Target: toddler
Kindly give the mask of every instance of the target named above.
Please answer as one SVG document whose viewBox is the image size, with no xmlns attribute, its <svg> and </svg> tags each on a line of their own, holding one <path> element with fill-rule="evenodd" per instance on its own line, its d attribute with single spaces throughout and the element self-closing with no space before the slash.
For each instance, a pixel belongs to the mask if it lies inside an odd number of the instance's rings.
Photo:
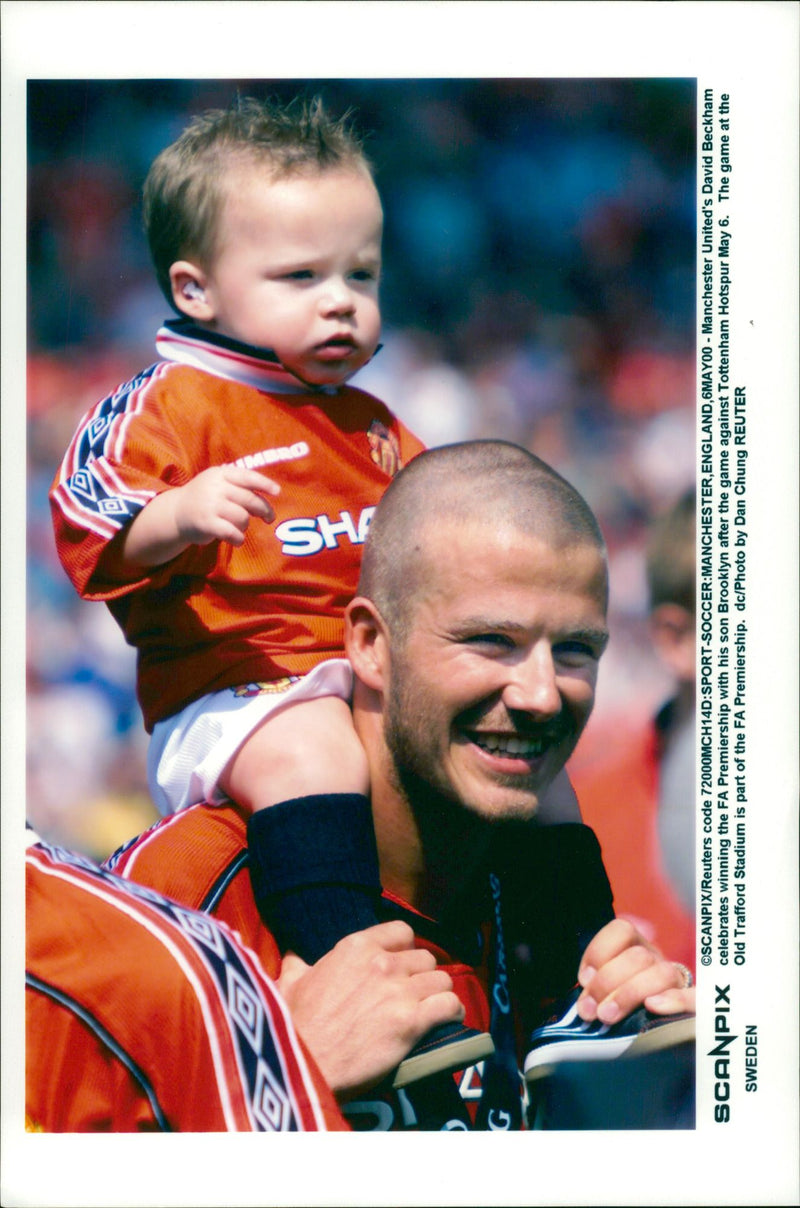
<svg viewBox="0 0 800 1208">
<path fill-rule="evenodd" d="M 377 923 L 380 888 L 366 761 L 350 719 L 351 672 L 343 654 L 343 609 L 356 590 L 362 547 L 375 506 L 393 474 L 423 446 L 377 399 L 345 384 L 375 353 L 379 340 L 382 207 L 360 140 L 346 120 L 332 120 L 318 101 L 282 107 L 245 99 L 230 110 L 202 114 L 154 161 L 144 187 L 145 226 L 160 287 L 180 317 L 164 324 L 155 344 L 162 359 L 105 398 L 83 419 L 52 486 L 51 499 L 59 557 L 83 598 L 105 601 L 137 652 L 137 691 L 149 733 L 148 778 L 155 803 L 166 814 L 198 802 L 234 800 L 248 813 L 249 862 L 258 909 L 281 945 L 313 963 L 345 935 Z M 408 1064 L 411 1071 L 465 1063 L 475 1046 L 458 1057 L 467 1030 L 456 1027 L 423 1044 L 428 1057 Z"/>
</svg>

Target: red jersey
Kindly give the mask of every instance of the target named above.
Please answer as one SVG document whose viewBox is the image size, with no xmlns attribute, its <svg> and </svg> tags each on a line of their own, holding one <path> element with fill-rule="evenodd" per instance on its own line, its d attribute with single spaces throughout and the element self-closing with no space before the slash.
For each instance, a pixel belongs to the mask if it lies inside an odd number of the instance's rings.
<svg viewBox="0 0 800 1208">
<path fill-rule="evenodd" d="M 277 977 L 281 961 L 275 942 L 261 920 L 254 901 L 246 859 L 246 815 L 234 805 L 221 806 L 195 805 L 162 820 L 106 861 L 118 876 L 132 879 L 152 887 L 236 927 L 247 946 L 257 952 L 270 974 Z M 385 895 L 386 910 L 406 919 L 417 933 L 417 947 L 427 948 L 452 977 L 455 992 L 465 1006 L 465 1026 L 481 1031 L 489 1031 L 488 971 L 483 957 L 474 965 L 456 960 L 432 938 L 436 925 Z M 426 1127 L 418 1121 L 424 1109 L 412 1087 L 405 1092 L 394 1092 L 344 1105 L 344 1115 L 356 1130 L 376 1130 Z M 481 1095 L 481 1066 L 461 1071 L 455 1082 L 462 1102 L 474 1112 Z"/>
<path fill-rule="evenodd" d="M 375 397 L 352 387 L 313 389 L 299 382 L 271 355 L 201 330 L 184 321 L 173 321 L 160 330 L 156 349 L 165 358 L 118 388 L 84 417 L 54 480 L 50 495 L 59 558 L 83 598 L 105 601 L 138 654 L 136 685 L 147 729 L 207 693 L 253 681 L 269 681 L 306 672 L 325 659 L 343 654 L 343 610 L 357 589 L 361 550 L 374 509 L 394 473 L 424 447 Z M 190 548 L 166 565 L 135 573 L 122 569 L 120 533 L 157 493 L 184 484 L 208 467 L 225 464 L 261 468 L 281 485 L 272 525 L 253 518 L 241 548 L 222 541 Z"/>
<path fill-rule="evenodd" d="M 327 1084 L 296 1034 L 285 1005 L 254 956 L 224 924 L 182 907 L 143 887 L 124 882 L 84 858 L 41 844 L 28 849 L 26 867 L 27 931 L 26 958 L 26 1115 L 29 1130 L 60 1132 L 107 1131 L 302 1131 L 347 1129 Z"/>
</svg>

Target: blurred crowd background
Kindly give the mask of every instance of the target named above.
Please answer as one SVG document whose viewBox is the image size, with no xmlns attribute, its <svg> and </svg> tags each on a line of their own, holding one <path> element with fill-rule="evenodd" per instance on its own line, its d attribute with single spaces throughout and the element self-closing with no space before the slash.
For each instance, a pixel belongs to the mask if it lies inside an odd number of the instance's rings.
<svg viewBox="0 0 800 1208">
<path fill-rule="evenodd" d="M 150 267 L 140 219 L 140 188 L 152 158 L 179 133 L 190 115 L 244 95 L 289 97 L 300 91 L 322 95 L 334 112 L 352 108 L 375 167 L 386 213 L 383 349 L 356 381 L 385 400 L 429 445 L 489 435 L 518 441 L 549 461 L 581 489 L 600 519 L 611 553 L 611 643 L 601 666 L 597 709 L 574 759 L 585 764 L 655 710 L 671 688 L 648 643 L 644 547 L 649 526 L 695 479 L 695 86 L 692 80 L 372 80 L 153 80 L 33 81 L 29 83 L 27 749 L 28 815 L 43 835 L 101 858 L 154 819 L 143 770 L 146 739 L 134 693 L 134 658 L 103 605 L 80 601 L 56 559 L 47 499 L 49 484 L 80 416 L 115 385 L 155 359 L 154 335 L 167 312 Z"/>
</svg>

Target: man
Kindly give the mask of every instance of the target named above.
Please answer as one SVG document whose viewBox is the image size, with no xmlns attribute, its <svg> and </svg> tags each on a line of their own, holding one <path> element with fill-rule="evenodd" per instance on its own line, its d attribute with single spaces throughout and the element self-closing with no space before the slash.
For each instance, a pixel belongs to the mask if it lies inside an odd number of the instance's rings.
<svg viewBox="0 0 800 1208">
<path fill-rule="evenodd" d="M 519 1126 L 521 1111 L 516 1044 L 513 1023 L 510 945 L 523 942 L 534 950 L 537 991 L 544 1002 L 580 980 L 579 1016 L 611 1026 L 643 1003 L 661 1015 L 688 1010 L 693 1002 L 683 972 L 646 942 L 628 922 L 611 919 L 610 897 L 591 833 L 578 825 L 537 829 L 533 824 L 541 795 L 567 761 L 591 712 L 599 660 L 606 643 L 607 558 L 597 525 L 585 502 L 560 476 L 526 451 L 502 442 L 477 442 L 432 450 L 416 458 L 393 480 L 375 515 L 364 555 L 359 593 L 347 610 L 346 649 L 354 671 L 353 715 L 370 767 L 372 805 L 386 911 L 412 927 L 418 950 L 434 955 L 438 972 L 448 972 L 468 1028 L 493 1031 L 497 1055 L 455 1082 L 447 1074 L 392 1092 L 384 1085 L 344 1107 L 354 1127 L 466 1128 Z M 269 944 L 255 910 L 244 867 L 245 828 L 239 811 L 199 806 L 167 820 L 113 860 L 115 870 L 231 920 L 250 944 Z M 294 958 L 284 963 L 280 986 L 300 1032 L 325 1000 L 313 988 L 323 962 L 306 971 Z M 526 876 L 541 840 L 548 852 L 546 889 Z M 370 939 L 372 929 L 343 941 L 324 961 L 334 961 Z M 413 1009 L 401 1015 L 411 1044 L 421 1035 Z M 554 936 L 563 939 L 568 958 L 557 961 Z M 339 1014 L 343 1044 L 352 1033 L 345 1015 Z M 378 973 L 392 964 L 391 954 L 375 960 Z"/>
</svg>

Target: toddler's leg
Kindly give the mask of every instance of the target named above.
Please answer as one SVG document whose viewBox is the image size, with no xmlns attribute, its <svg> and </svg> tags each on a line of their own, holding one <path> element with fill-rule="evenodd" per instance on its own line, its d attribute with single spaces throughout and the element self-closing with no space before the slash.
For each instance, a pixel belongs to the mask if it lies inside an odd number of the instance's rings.
<svg viewBox="0 0 800 1208">
<path fill-rule="evenodd" d="M 283 950 L 291 949 L 312 964 L 346 935 L 379 922 L 380 877 L 371 810 L 366 757 L 353 728 L 349 707 L 341 698 L 330 696 L 296 703 L 268 717 L 235 754 L 220 778 L 220 786 L 231 798 L 250 811 L 248 842 L 251 879 L 258 909 Z"/>
<path fill-rule="evenodd" d="M 219 782 L 225 793 L 252 811 L 248 826 L 248 846 L 251 880 L 260 914 L 283 950 L 290 949 L 313 964 L 347 935 L 379 922 L 380 882 L 378 858 L 370 804 L 367 760 L 353 727 L 348 705 L 336 696 L 295 703 L 266 719 L 231 760 Z M 395 1072 L 394 1085 L 399 1087 L 480 1061 L 493 1051 L 492 1037 L 458 1023 L 437 1027 L 420 1040 Z"/>
</svg>

